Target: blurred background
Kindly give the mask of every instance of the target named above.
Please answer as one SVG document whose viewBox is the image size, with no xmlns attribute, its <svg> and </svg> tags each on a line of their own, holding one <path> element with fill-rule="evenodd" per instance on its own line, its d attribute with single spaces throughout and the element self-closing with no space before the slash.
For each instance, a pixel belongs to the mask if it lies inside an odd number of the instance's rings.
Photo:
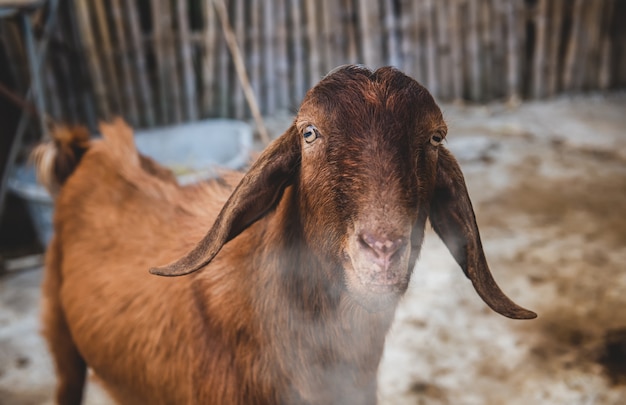
<svg viewBox="0 0 626 405">
<path fill-rule="evenodd" d="M 626 203 L 626 0 L 126 0 L 0 0 L 0 167 L 3 183 L 0 213 L 0 404 L 33 404 L 49 402 L 54 379 L 44 346 L 36 332 L 41 252 L 45 245 L 24 200 L 6 186 L 12 170 L 24 162 L 33 144 L 44 137 L 51 122 L 83 124 L 96 133 L 98 121 L 120 115 L 136 128 L 144 131 L 223 117 L 245 121 L 256 132 L 256 148 L 261 147 L 265 126 L 272 138 L 286 129 L 306 91 L 335 66 L 359 62 L 372 68 L 394 65 L 427 87 L 442 107 L 450 128 L 449 147 L 459 158 L 474 200 L 486 250 L 496 278 L 522 304 L 540 313 L 537 321 L 515 324 L 484 311 L 442 245 L 432 236 L 391 336 L 381 371 L 381 402 L 392 404 L 501 404 L 506 403 L 619 404 L 626 400 Z"/>
<path fill-rule="evenodd" d="M 393 64 L 425 85 L 441 101 L 463 100 L 477 102 L 515 98 L 531 99 L 551 97 L 560 93 L 610 89 L 626 86 L 625 3 L 619 0 L 421 0 L 417 1 L 401 0 L 227 0 L 228 18 L 264 115 L 297 107 L 305 92 L 333 67 L 347 63 L 361 63 L 374 68 Z M 94 124 L 97 120 L 121 114 L 135 127 L 147 127 L 220 116 L 243 118 L 250 116 L 217 13 L 210 0 L 159 0 L 113 1 L 59 0 L 42 3 L 32 16 L 36 37 L 47 36 L 49 52 L 41 69 L 43 91 L 48 101 L 47 113 L 58 120 Z M 2 81 L 11 89 L 23 93 L 29 88 L 29 69 L 20 19 L 16 16 L 2 20 Z M 46 23 L 53 19 L 53 26 L 46 33 Z"/>
</svg>

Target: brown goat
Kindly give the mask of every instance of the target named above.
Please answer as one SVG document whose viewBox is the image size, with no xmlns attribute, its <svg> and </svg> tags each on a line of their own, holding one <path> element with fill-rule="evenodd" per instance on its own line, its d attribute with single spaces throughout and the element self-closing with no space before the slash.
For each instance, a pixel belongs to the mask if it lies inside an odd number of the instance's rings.
<svg viewBox="0 0 626 405">
<path fill-rule="evenodd" d="M 486 303 L 496 311 L 510 318 L 534 318 L 535 314 L 517 306 L 500 291 L 487 268 L 471 203 L 457 162 L 441 143 L 447 132 L 441 112 L 426 89 L 394 68 L 374 70 L 346 65 L 330 73 L 307 94 L 292 126 L 263 152 L 245 175 L 230 173 L 223 178 L 181 188 L 167 170 L 137 153 L 130 129 L 121 121 L 101 127 L 104 139 L 85 142 L 84 137 L 63 137 L 39 150 L 53 155 L 38 170 L 50 174 L 73 163 L 75 167 L 62 186 L 56 199 L 55 234 L 47 254 L 43 308 L 44 332 L 55 360 L 58 376 L 57 402 L 64 404 L 80 404 L 87 365 L 91 368 L 116 400 L 125 404 L 375 404 L 377 370 L 396 305 L 406 289 L 421 246 L 427 217 Z M 197 272 L 176 280 L 152 275 L 175 276 Z"/>
</svg>

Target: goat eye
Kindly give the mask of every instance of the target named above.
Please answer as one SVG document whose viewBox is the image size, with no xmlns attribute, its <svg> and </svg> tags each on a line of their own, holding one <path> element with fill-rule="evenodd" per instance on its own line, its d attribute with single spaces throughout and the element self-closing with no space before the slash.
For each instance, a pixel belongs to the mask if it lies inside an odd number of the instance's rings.
<svg viewBox="0 0 626 405">
<path fill-rule="evenodd" d="M 310 125 L 305 128 L 303 135 L 304 139 L 307 143 L 311 143 L 317 139 L 318 135 L 317 129 L 314 126 Z"/>
<path fill-rule="evenodd" d="M 441 143 L 443 139 L 443 135 L 441 133 L 437 133 L 432 135 L 431 134 L 430 142 L 433 146 L 437 146 Z"/>
</svg>

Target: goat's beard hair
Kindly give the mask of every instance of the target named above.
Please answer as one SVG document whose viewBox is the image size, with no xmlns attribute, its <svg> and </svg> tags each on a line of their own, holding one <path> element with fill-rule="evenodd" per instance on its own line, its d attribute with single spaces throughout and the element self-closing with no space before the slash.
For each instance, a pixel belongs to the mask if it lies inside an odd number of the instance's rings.
<svg viewBox="0 0 626 405">
<path fill-rule="evenodd" d="M 319 398 L 321 392 L 327 392 L 329 402 L 336 402 L 339 398 L 352 403 L 356 394 L 359 398 L 364 392 L 375 393 L 375 378 L 383 347 L 386 333 L 390 326 L 401 293 L 385 296 L 376 303 L 379 311 L 372 311 L 356 299 L 346 286 L 345 280 L 340 277 L 342 269 L 338 263 L 332 264 L 332 269 L 320 269 L 324 264 L 312 257 L 300 246 L 291 246 L 291 248 L 273 252 L 273 257 L 290 266 L 282 266 L 283 272 L 278 275 L 280 288 L 272 301 L 283 307 L 281 311 L 273 311 L 267 315 L 275 319 L 267 320 L 280 327 L 271 330 L 276 335 L 269 337 L 283 355 L 276 356 L 286 363 L 279 365 L 292 379 L 288 403 L 297 403 L 308 398 Z M 338 277 L 328 277 L 333 274 Z"/>
</svg>

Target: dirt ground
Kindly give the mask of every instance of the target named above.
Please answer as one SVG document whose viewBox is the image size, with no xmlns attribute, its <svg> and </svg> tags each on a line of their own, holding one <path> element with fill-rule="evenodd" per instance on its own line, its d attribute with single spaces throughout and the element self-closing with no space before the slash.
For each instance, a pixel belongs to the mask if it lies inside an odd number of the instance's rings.
<svg viewBox="0 0 626 405">
<path fill-rule="evenodd" d="M 469 107 L 446 105 L 442 107 L 450 128 L 447 144 L 460 161 L 473 200 L 487 258 L 497 282 L 514 301 L 540 314 L 535 321 L 513 321 L 497 315 L 484 305 L 434 232 L 428 232 L 423 252 L 388 339 L 379 375 L 380 404 L 460 405 L 521 404 L 615 405 L 626 403 L 626 197 L 626 93 L 527 103 L 514 107 L 499 104 Z M 52 364 L 38 332 L 38 309 L 41 268 L 0 277 L 0 405 L 52 404 L 54 379 Z M 91 405 L 111 403 L 95 384 L 90 384 L 86 403 Z M 283 130 L 287 125 L 282 119 L 272 124 Z"/>
</svg>

